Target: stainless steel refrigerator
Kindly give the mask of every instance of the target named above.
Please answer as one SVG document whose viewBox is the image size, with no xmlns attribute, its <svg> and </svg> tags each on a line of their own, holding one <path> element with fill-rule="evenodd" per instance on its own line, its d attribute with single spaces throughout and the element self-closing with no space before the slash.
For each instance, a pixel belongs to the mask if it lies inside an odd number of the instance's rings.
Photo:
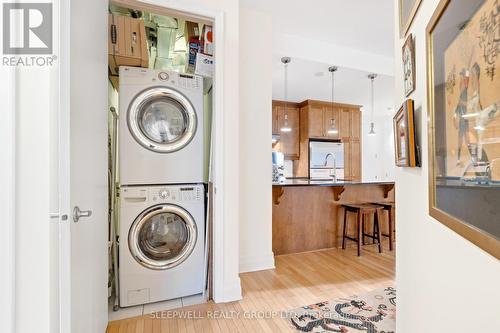
<svg viewBox="0 0 500 333">
<path fill-rule="evenodd" d="M 344 144 L 337 141 L 313 140 L 309 140 L 309 177 L 312 179 L 337 180 L 342 180 L 344 177 Z"/>
</svg>

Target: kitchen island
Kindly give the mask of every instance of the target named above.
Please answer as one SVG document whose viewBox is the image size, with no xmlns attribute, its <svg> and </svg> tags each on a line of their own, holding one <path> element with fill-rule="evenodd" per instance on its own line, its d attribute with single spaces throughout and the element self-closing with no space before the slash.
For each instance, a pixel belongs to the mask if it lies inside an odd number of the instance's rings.
<svg viewBox="0 0 500 333">
<path fill-rule="evenodd" d="M 333 181 L 302 179 L 288 179 L 281 183 L 273 183 L 273 228 L 273 251 L 275 255 L 303 252 L 335 247 L 341 247 L 344 210 L 340 205 L 344 204 L 386 202 L 395 202 L 394 190 L 395 186 L 394 182 L 379 182 Z M 348 214 L 349 226 L 347 230 L 348 234 L 354 237 L 355 231 L 354 214 Z M 381 221 L 381 229 L 383 233 L 388 233 L 387 217 L 383 215 Z M 365 224 L 365 230 L 372 230 L 372 220 Z M 347 246 L 355 246 L 355 242 L 348 242 Z"/>
</svg>

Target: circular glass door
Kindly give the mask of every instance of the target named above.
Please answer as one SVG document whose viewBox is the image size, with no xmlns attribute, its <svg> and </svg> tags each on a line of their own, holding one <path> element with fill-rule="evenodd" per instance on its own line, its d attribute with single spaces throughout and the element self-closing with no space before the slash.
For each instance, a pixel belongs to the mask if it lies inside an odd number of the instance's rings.
<svg viewBox="0 0 500 333">
<path fill-rule="evenodd" d="M 129 248 L 134 258 L 142 265 L 151 269 L 162 270 L 171 268 L 177 266 L 187 259 L 192 252 L 196 243 L 197 235 L 197 230 L 196 225 L 192 217 L 186 210 L 174 205 L 157 205 L 146 210 L 138 216 L 132 225 L 129 232 Z"/>
<path fill-rule="evenodd" d="M 161 153 L 167 153 L 174 152 L 186 146 L 192 139 L 196 131 L 197 119 L 195 111 L 192 105 L 186 97 L 175 90 L 165 87 L 153 87 L 143 91 L 136 96 L 130 105 L 128 112 L 128 123 L 130 131 L 138 143 L 149 150 Z"/>
</svg>

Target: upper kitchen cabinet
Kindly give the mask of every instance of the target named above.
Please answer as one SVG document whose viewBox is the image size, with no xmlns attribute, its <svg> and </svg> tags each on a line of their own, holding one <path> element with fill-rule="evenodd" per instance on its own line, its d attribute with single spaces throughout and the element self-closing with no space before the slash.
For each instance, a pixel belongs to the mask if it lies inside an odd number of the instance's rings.
<svg viewBox="0 0 500 333">
<path fill-rule="evenodd" d="M 351 109 L 347 108 L 344 108 L 340 110 L 340 129 L 339 134 L 340 138 L 347 138 L 351 137 L 352 133 L 352 122 L 353 118 L 352 114 Z"/>
<path fill-rule="evenodd" d="M 339 122 L 340 124 L 339 117 L 340 111 L 338 108 L 325 106 L 323 108 L 323 138 L 330 139 L 339 139 Z"/>
<path fill-rule="evenodd" d="M 307 122 L 304 124 L 308 126 L 306 129 L 308 133 L 308 137 L 313 138 L 322 138 L 324 134 L 323 113 L 323 107 L 315 105 L 305 105 L 301 110 L 304 116 L 302 119 L 306 119 L 307 117 Z"/>
<path fill-rule="evenodd" d="M 272 111 L 272 134 L 275 135 L 279 135 L 278 116 L 279 112 L 278 109 L 279 109 L 277 105 L 276 106 L 274 101 L 273 100 Z"/>
<path fill-rule="evenodd" d="M 351 136 L 353 139 L 357 139 L 360 140 L 361 136 L 361 112 L 359 108 L 356 108 L 351 110 L 352 117 L 351 121 L 352 131 Z"/>
<path fill-rule="evenodd" d="M 300 133 L 299 110 L 298 104 L 294 103 L 277 101 L 273 101 L 272 114 L 272 131 L 274 135 L 279 135 L 280 139 L 273 147 L 274 150 L 282 152 L 286 159 L 295 160 L 300 158 L 300 150 L 299 143 Z"/>
<path fill-rule="evenodd" d="M 359 106 L 327 102 L 311 100 L 308 100 L 301 103 L 301 119 L 307 122 L 303 127 L 307 132 L 307 138 L 324 139 L 340 139 L 344 137 L 351 137 L 353 129 L 353 124 L 360 119 L 358 115 L 355 120 L 353 114 L 357 110 L 359 113 Z M 359 131 L 359 125 L 357 127 Z"/>
<path fill-rule="evenodd" d="M 360 106 L 311 100 L 306 100 L 300 104 L 300 158 L 294 161 L 294 177 L 308 177 L 309 169 L 309 139 L 342 140 L 346 145 L 345 155 L 347 168 L 346 175 L 351 179 L 360 179 L 361 162 L 360 153 L 360 131 L 361 121 Z"/>
</svg>

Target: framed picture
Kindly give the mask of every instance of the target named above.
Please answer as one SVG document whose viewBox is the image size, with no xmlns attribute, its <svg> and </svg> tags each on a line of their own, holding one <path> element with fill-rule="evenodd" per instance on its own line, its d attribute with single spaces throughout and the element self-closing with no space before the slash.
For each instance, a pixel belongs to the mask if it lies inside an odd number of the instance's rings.
<svg viewBox="0 0 500 333">
<path fill-rule="evenodd" d="M 496 0 L 441 0 L 427 28 L 427 60 L 429 129 L 429 214 L 436 219 L 500 260 L 500 77 L 500 2 Z"/>
<path fill-rule="evenodd" d="M 423 0 L 399 0 L 399 10 L 400 32 L 400 36 L 402 37 L 406 36 L 422 1 Z"/>
<path fill-rule="evenodd" d="M 419 164 L 416 143 L 416 139 L 414 121 L 414 105 L 413 100 L 410 99 L 405 101 L 399 110 L 393 118 L 394 134 L 395 158 L 396 165 L 400 167 L 414 167 L 419 166 Z"/>
<path fill-rule="evenodd" d="M 416 74 L 415 61 L 415 41 L 412 33 L 407 38 L 403 46 L 402 51 L 403 72 L 404 78 L 404 86 L 405 96 L 408 97 L 415 89 L 416 81 L 415 72 Z"/>
</svg>

